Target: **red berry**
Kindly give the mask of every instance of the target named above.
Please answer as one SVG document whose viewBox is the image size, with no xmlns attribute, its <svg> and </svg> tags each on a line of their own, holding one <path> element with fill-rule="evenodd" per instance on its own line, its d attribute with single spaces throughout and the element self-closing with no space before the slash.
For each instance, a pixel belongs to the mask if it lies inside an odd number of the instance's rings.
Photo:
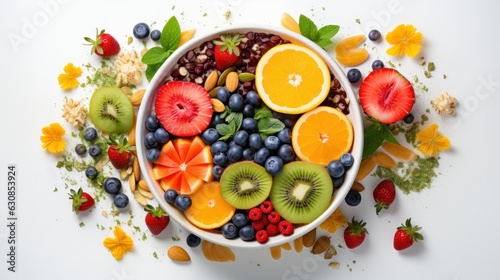
<svg viewBox="0 0 500 280">
<path fill-rule="evenodd" d="M 264 221 L 263 219 L 259 219 L 259 220 L 254 221 L 253 220 L 251 224 L 253 228 L 257 231 L 263 229 L 265 226 Z"/>
<path fill-rule="evenodd" d="M 266 226 L 266 230 L 269 236 L 275 236 L 279 234 L 280 232 L 277 224 L 273 224 L 271 223 Z"/>
<path fill-rule="evenodd" d="M 270 223 L 277 224 L 281 221 L 281 217 L 278 212 L 274 211 L 271 211 L 267 216 L 268 219 Z"/>
<path fill-rule="evenodd" d="M 72 204 L 72 208 L 74 212 L 78 214 L 80 212 L 89 210 L 95 203 L 93 197 L 89 194 L 85 192 L 83 192 L 82 188 L 80 188 L 76 191 L 72 189 L 70 191 L 70 199 L 73 200 Z"/>
<path fill-rule="evenodd" d="M 265 201 L 260 204 L 260 209 L 261 209 L 263 213 L 268 214 L 274 209 L 273 206 L 272 202 L 268 200 Z"/>
<path fill-rule="evenodd" d="M 424 239 L 422 234 L 418 232 L 422 228 L 418 226 L 412 226 L 411 222 L 411 218 L 408 218 L 405 223 L 398 227 L 396 232 L 394 236 L 393 244 L 395 249 L 399 251 L 407 248 L 413 245 L 413 243 Z"/>
<path fill-rule="evenodd" d="M 363 243 L 368 232 L 365 227 L 366 223 L 362 221 L 364 220 L 358 221 L 356 221 L 353 217 L 351 222 L 348 222 L 348 226 L 345 228 L 344 233 L 344 238 L 346 245 L 349 249 L 352 249 L 357 247 Z"/>
<path fill-rule="evenodd" d="M 116 39 L 111 35 L 105 32 L 105 30 L 98 31 L 96 28 L 96 38 L 92 39 L 88 37 L 84 37 L 84 39 L 87 43 L 84 44 L 92 46 L 91 52 L 103 57 L 109 57 L 118 54 L 120 51 L 120 46 Z"/>
<path fill-rule="evenodd" d="M 262 212 L 260 208 L 254 207 L 249 211 L 249 215 L 248 215 L 250 220 L 255 221 L 261 219 L 262 215 Z"/>
<path fill-rule="evenodd" d="M 288 236 L 293 234 L 294 230 L 294 228 L 293 224 L 288 221 L 284 220 L 280 221 L 282 222 L 279 222 L 278 226 L 280 233 L 284 235 L 284 236 Z"/>
<path fill-rule="evenodd" d="M 390 180 L 388 179 L 384 179 L 386 180 L 381 181 L 376 187 L 373 192 L 373 196 L 376 203 L 375 207 L 376 209 L 377 216 L 379 212 L 383 209 L 388 209 L 390 205 L 394 202 L 396 196 L 396 192 L 394 183 Z"/>
<path fill-rule="evenodd" d="M 267 242 L 269 240 L 269 236 L 267 231 L 263 229 L 257 231 L 255 236 L 257 241 L 262 244 Z"/>
</svg>

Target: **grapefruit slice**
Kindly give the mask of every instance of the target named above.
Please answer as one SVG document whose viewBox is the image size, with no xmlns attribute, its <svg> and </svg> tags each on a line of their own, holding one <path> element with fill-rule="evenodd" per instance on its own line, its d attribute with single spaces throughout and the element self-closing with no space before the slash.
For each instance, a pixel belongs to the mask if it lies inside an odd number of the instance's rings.
<svg viewBox="0 0 500 280">
<path fill-rule="evenodd" d="M 160 186 L 165 190 L 170 189 L 175 189 L 178 193 L 187 195 L 193 193 L 205 183 L 212 180 L 212 176 L 213 160 L 210 151 L 210 146 L 206 145 L 200 137 L 196 136 L 191 138 L 177 138 L 168 142 L 162 147 L 159 158 L 154 164 L 152 171 L 154 179 L 159 181 Z"/>
<path fill-rule="evenodd" d="M 183 137 L 191 137 L 199 134 L 207 128 L 212 118 L 213 109 L 209 94 L 203 87 L 195 83 L 184 81 L 170 81 L 163 85 L 158 92 L 155 101 L 155 109 L 158 119 L 164 128 L 170 133 L 176 136 Z"/>
</svg>

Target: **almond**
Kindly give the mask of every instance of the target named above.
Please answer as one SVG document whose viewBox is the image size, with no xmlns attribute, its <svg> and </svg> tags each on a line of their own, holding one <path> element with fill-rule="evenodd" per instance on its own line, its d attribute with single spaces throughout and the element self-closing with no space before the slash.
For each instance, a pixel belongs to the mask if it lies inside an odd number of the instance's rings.
<svg viewBox="0 0 500 280">
<path fill-rule="evenodd" d="M 140 180 L 141 176 L 141 173 L 139 164 L 137 156 L 136 155 L 133 159 L 133 166 L 132 164 L 134 176 L 136 181 Z"/>
<path fill-rule="evenodd" d="M 142 100 L 144 96 L 146 90 L 145 89 L 141 89 L 132 94 L 129 99 L 130 99 L 131 103 L 135 106 L 139 106 L 142 102 Z"/>
<path fill-rule="evenodd" d="M 219 99 L 215 98 L 211 98 L 211 100 L 213 108 L 214 111 L 220 113 L 225 111 L 225 105 Z"/>
<path fill-rule="evenodd" d="M 128 180 L 131 192 L 135 192 L 137 188 L 136 185 L 136 181 L 134 175 L 135 174 L 130 174 L 128 178 Z"/>
<path fill-rule="evenodd" d="M 340 263 L 338 262 L 333 262 L 329 263 L 329 266 L 333 268 L 338 269 L 340 267 Z"/>
<path fill-rule="evenodd" d="M 146 207 L 147 203 L 148 205 L 146 198 L 138 191 L 137 190 L 133 191 L 133 193 L 134 197 L 138 203 L 145 207 Z"/>
<path fill-rule="evenodd" d="M 237 90 L 239 85 L 239 80 L 238 73 L 236 72 L 231 72 L 227 74 L 225 85 L 226 87 L 229 92 L 233 92 Z"/>
<path fill-rule="evenodd" d="M 175 245 L 171 247 L 170 248 L 167 253 L 168 257 L 173 260 L 176 261 L 182 262 L 186 262 L 190 261 L 190 256 L 182 247 Z"/>
<path fill-rule="evenodd" d="M 373 158 L 373 155 L 371 155 L 362 160 L 357 175 L 355 179 L 357 181 L 362 181 L 367 175 L 371 173 L 371 171 L 375 168 L 376 164 L 376 163 Z"/>
<path fill-rule="evenodd" d="M 205 81 L 205 82 L 204 86 L 205 90 L 209 91 L 213 89 L 217 84 L 218 78 L 218 72 L 214 70 L 210 73 Z"/>
<path fill-rule="evenodd" d="M 301 253 L 303 249 L 303 239 L 304 238 L 300 237 L 294 240 L 294 246 L 295 250 L 297 253 Z"/>
<path fill-rule="evenodd" d="M 215 98 L 216 97 L 216 93 L 218 89 L 222 88 L 222 86 L 217 86 L 215 87 L 209 91 L 209 95 L 211 98 Z"/>
<path fill-rule="evenodd" d="M 331 259 L 335 254 L 336 256 L 337 252 L 333 245 L 330 245 L 326 251 L 325 252 L 324 258 L 327 259 Z"/>
<path fill-rule="evenodd" d="M 321 236 L 314 244 L 311 252 L 314 254 L 319 254 L 323 253 L 329 248 L 331 240 L 330 237 L 326 236 Z"/>
<path fill-rule="evenodd" d="M 137 186 L 138 184 L 138 187 L 146 191 L 150 191 L 146 181 L 144 179 L 140 179 L 142 180 L 139 180 Z"/>
<path fill-rule="evenodd" d="M 237 259 L 232 251 L 232 250 L 227 247 L 212 243 L 212 242 L 207 241 L 203 240 L 202 243 L 202 251 L 206 259 L 210 261 L 217 262 L 233 262 Z"/>
<path fill-rule="evenodd" d="M 362 184 L 356 181 L 354 181 L 353 186 L 352 184 L 351 190 L 357 191 L 358 192 L 362 192 L 365 188 Z"/>
<path fill-rule="evenodd" d="M 383 152 L 375 152 L 377 153 L 373 154 L 375 163 L 383 167 L 391 169 L 396 167 L 397 165 L 396 161 L 391 157 L 385 153 Z"/>
<path fill-rule="evenodd" d="M 134 146 L 132 145 L 136 145 L 136 116 L 134 116 L 133 126 L 132 127 L 128 134 L 128 144 Z"/>
<path fill-rule="evenodd" d="M 236 69 L 237 68 L 233 66 L 224 70 L 219 77 L 217 84 L 217 86 L 223 86 L 225 84 L 227 75 L 231 72 L 235 71 Z"/>
<path fill-rule="evenodd" d="M 147 191 L 141 188 L 137 188 L 137 189 L 141 195 L 145 197 L 145 198 L 149 200 L 153 200 L 154 198 L 151 192 L 149 191 Z"/>
</svg>

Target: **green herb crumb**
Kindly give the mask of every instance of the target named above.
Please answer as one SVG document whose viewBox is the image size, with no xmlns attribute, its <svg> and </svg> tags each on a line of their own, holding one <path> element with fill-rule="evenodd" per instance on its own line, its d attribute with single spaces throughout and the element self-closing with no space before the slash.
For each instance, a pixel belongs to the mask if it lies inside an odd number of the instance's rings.
<svg viewBox="0 0 500 280">
<path fill-rule="evenodd" d="M 435 70 L 435 66 L 434 62 L 429 62 L 427 66 L 427 70 L 430 72 Z"/>
<path fill-rule="evenodd" d="M 158 255 L 156 251 L 154 252 L 153 253 L 153 257 L 156 259 L 158 259 Z"/>
<path fill-rule="evenodd" d="M 392 61 L 388 61 L 388 63 L 392 68 L 396 68 L 396 66 Z"/>
<path fill-rule="evenodd" d="M 358 18 L 354 21 L 358 24 L 362 23 L 360 22 L 362 21 Z"/>
<path fill-rule="evenodd" d="M 172 239 L 171 237 L 172 241 L 177 242 L 175 241 L 180 241 L 180 237 L 176 235 L 174 235 L 173 237 L 172 235 Z"/>
<path fill-rule="evenodd" d="M 85 223 L 84 222 L 80 222 L 79 225 L 79 227 L 84 227 L 85 225 Z"/>
</svg>

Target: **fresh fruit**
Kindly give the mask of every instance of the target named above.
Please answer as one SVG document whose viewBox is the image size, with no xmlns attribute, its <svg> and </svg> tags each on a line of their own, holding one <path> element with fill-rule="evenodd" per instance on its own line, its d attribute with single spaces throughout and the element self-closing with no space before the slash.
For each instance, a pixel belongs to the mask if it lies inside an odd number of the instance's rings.
<svg viewBox="0 0 500 280">
<path fill-rule="evenodd" d="M 381 146 L 381 147 L 393 156 L 401 160 L 406 161 L 412 161 L 416 159 L 417 158 L 417 154 L 411 150 L 399 144 L 395 144 L 390 142 L 384 142 Z"/>
<path fill-rule="evenodd" d="M 198 227 L 204 229 L 211 229 L 218 228 L 222 226 L 232 219 L 236 209 L 224 200 L 221 196 L 220 186 L 219 182 L 214 181 L 203 184 L 200 189 L 190 195 L 192 203 L 191 207 L 184 211 L 187 220 Z"/>
<path fill-rule="evenodd" d="M 347 152 L 343 154 L 342 154 L 340 158 L 340 161 L 342 165 L 346 168 L 348 168 L 353 165 L 354 161 L 354 157 L 351 153 Z"/>
<path fill-rule="evenodd" d="M 187 245 L 192 248 L 198 247 L 201 243 L 201 238 L 196 235 L 192 233 L 191 233 L 187 236 L 186 241 Z"/>
<path fill-rule="evenodd" d="M 91 52 L 103 57 L 109 57 L 118 54 L 120 51 L 120 46 L 116 39 L 111 35 L 105 32 L 105 30 L 101 30 L 100 33 L 96 28 L 96 38 L 92 39 L 88 37 L 84 37 L 84 41 L 89 42 L 84 44 L 92 46 Z"/>
<path fill-rule="evenodd" d="M 162 208 L 158 206 L 156 207 L 153 206 L 148 204 L 144 209 L 147 213 L 145 217 L 145 223 L 150 231 L 153 235 L 159 235 L 168 225 L 170 221 L 170 217 L 166 214 Z"/>
<path fill-rule="evenodd" d="M 376 209 L 376 214 L 378 215 L 381 210 L 384 209 L 388 209 L 390 205 L 394 202 L 396 196 L 396 192 L 394 183 L 390 180 L 386 179 L 378 183 L 373 192 L 373 196 L 376 203 L 375 207 Z"/>
<path fill-rule="evenodd" d="M 266 200 L 262 202 L 259 207 L 260 207 L 261 211 L 265 214 L 269 214 L 270 212 L 274 210 L 272 203 L 270 200 Z"/>
<path fill-rule="evenodd" d="M 327 166 L 327 170 L 331 177 L 334 178 L 338 178 L 344 175 L 345 170 L 345 166 L 339 161 L 341 160 L 333 160 L 329 162 Z"/>
<path fill-rule="evenodd" d="M 252 241 L 255 237 L 255 230 L 251 225 L 247 225 L 239 229 L 239 237 L 244 241 Z"/>
<path fill-rule="evenodd" d="M 297 224 L 307 223 L 311 222 L 323 213 L 330 203 L 333 191 L 333 186 L 332 181 L 325 167 L 318 164 L 300 161 L 296 161 L 284 165 L 282 172 L 274 178 L 270 195 L 270 199 L 274 208 L 284 219 L 292 223 Z"/>
<path fill-rule="evenodd" d="M 168 251 L 167 252 L 167 256 L 171 259 L 175 261 L 182 262 L 186 262 L 190 261 L 190 256 L 182 247 L 175 245 L 171 247 L 170 247 Z"/>
<path fill-rule="evenodd" d="M 160 155 L 160 150 L 157 148 L 151 148 L 147 150 L 146 155 L 147 160 L 151 162 L 155 162 L 159 157 Z"/>
<path fill-rule="evenodd" d="M 281 25 L 285 28 L 296 33 L 301 34 L 300 28 L 299 25 L 296 20 L 287 13 L 284 13 L 281 19 Z"/>
<path fill-rule="evenodd" d="M 145 127 L 151 132 L 152 132 L 159 128 L 160 126 L 157 116 L 158 115 L 152 114 L 151 114 L 147 116 L 145 122 Z"/>
<path fill-rule="evenodd" d="M 162 148 L 159 156 L 152 169 L 153 178 L 159 181 L 160 186 L 165 190 L 172 189 L 176 190 L 180 194 L 191 194 L 199 188 L 206 182 L 211 181 L 213 177 L 212 175 L 213 161 L 210 151 L 210 146 L 207 146 L 199 136 L 191 138 L 177 138 L 168 142 Z"/>
<path fill-rule="evenodd" d="M 85 174 L 87 178 L 92 179 L 96 178 L 98 174 L 98 172 L 96 168 L 92 166 L 90 166 L 86 168 L 85 173 Z"/>
<path fill-rule="evenodd" d="M 410 113 L 404 117 L 403 120 L 406 124 L 410 124 L 413 123 L 413 122 L 415 118 L 413 114 L 411 113 Z"/>
<path fill-rule="evenodd" d="M 262 229 L 261 229 L 257 231 L 255 235 L 255 239 L 260 243 L 263 244 L 268 242 L 269 238 L 269 236 L 266 230 Z"/>
<path fill-rule="evenodd" d="M 382 68 L 384 68 L 384 63 L 380 60 L 377 60 L 373 61 L 371 66 L 372 68 L 372 70 L 376 70 Z"/>
<path fill-rule="evenodd" d="M 286 220 L 283 220 L 278 223 L 278 228 L 280 233 L 285 236 L 289 236 L 293 234 L 294 230 L 294 227 L 291 222 L 290 222 Z"/>
<path fill-rule="evenodd" d="M 208 92 L 201 86 L 195 83 L 183 81 L 171 81 L 164 84 L 159 90 L 156 96 L 155 103 L 155 108 L 158 120 L 165 129 L 171 134 L 182 137 L 188 137 L 200 134 L 207 128 L 210 123 L 213 113 L 212 104 Z"/>
<path fill-rule="evenodd" d="M 119 193 L 114 196 L 113 201 L 114 205 L 118 208 L 126 208 L 129 203 L 129 199 L 127 195 L 123 193 Z"/>
<path fill-rule="evenodd" d="M 131 152 L 135 150 L 135 146 L 129 145 L 127 139 L 122 134 L 117 140 L 114 135 L 110 135 L 108 139 L 108 143 L 109 145 L 107 153 L 108 153 L 108 157 L 113 166 L 118 169 L 121 169 L 128 165 L 132 157 L 132 153 Z"/>
<path fill-rule="evenodd" d="M 241 112 L 243 109 L 244 103 L 244 99 L 242 95 L 238 93 L 233 93 L 229 98 L 228 103 L 228 107 L 234 112 Z"/>
<path fill-rule="evenodd" d="M 383 68 L 373 71 L 365 78 L 361 84 L 359 91 L 359 100 L 363 110 L 367 115 L 382 123 L 389 124 L 394 123 L 402 119 L 410 113 L 415 101 L 415 94 L 411 83 L 402 75 L 397 70 L 390 68 Z"/>
<path fill-rule="evenodd" d="M 361 71 L 359 69 L 355 68 L 351 69 L 347 72 L 347 77 L 350 83 L 356 83 L 360 81 L 362 76 Z"/>
<path fill-rule="evenodd" d="M 278 157 L 282 159 L 283 163 L 287 163 L 292 161 L 296 159 L 295 158 L 296 156 L 292 146 L 288 144 L 284 144 L 282 145 L 281 145 L 277 153 Z"/>
<path fill-rule="evenodd" d="M 357 247 L 363 243 L 368 232 L 365 227 L 366 223 L 362 220 L 358 221 L 353 217 L 351 221 L 352 222 L 347 222 L 348 224 L 344 231 L 344 238 L 346 245 L 349 249 L 352 249 Z"/>
<path fill-rule="evenodd" d="M 343 113 L 336 109 L 328 106 L 320 106 L 302 115 L 297 121 L 292 131 L 292 145 L 297 156 L 304 161 L 312 162 L 326 166 L 332 160 L 339 159 L 343 153 L 350 151 L 353 142 L 354 134 L 351 122 Z"/>
<path fill-rule="evenodd" d="M 380 40 L 381 36 L 381 35 L 380 31 L 379 31 L 375 29 L 369 32 L 368 37 L 371 41 L 376 41 Z"/>
<path fill-rule="evenodd" d="M 368 58 L 369 54 L 367 50 L 363 48 L 357 48 L 357 46 L 361 44 L 365 39 L 365 35 L 361 34 L 360 35 L 356 35 L 348 37 L 340 41 L 337 45 L 335 49 L 336 56 L 336 60 L 341 64 L 348 67 L 358 65 L 365 61 Z"/>
<path fill-rule="evenodd" d="M 359 169 L 355 179 L 356 181 L 360 181 L 362 180 L 375 168 L 376 164 L 374 160 L 373 161 L 373 156 L 368 156 L 361 161 Z"/>
<path fill-rule="evenodd" d="M 273 176 L 275 176 L 279 174 L 282 170 L 284 165 L 283 161 L 280 157 L 276 156 L 271 156 L 267 158 L 264 164 L 264 166 L 267 172 Z"/>
<path fill-rule="evenodd" d="M 174 203 L 176 198 L 178 195 L 177 191 L 176 191 L 173 189 L 167 189 L 164 194 L 164 198 L 167 203 L 171 203 L 172 204 Z"/>
<path fill-rule="evenodd" d="M 308 48 L 294 44 L 282 44 L 274 47 L 269 50 L 263 55 L 258 64 L 255 71 L 255 85 L 262 100 L 268 107 L 277 112 L 292 114 L 300 114 L 308 111 L 322 103 L 329 93 L 331 80 L 329 68 L 319 55 Z"/>
<path fill-rule="evenodd" d="M 70 191 L 70 197 L 69 197 L 72 201 L 72 210 L 76 213 L 77 213 L 89 210 L 95 203 L 93 197 L 89 194 L 83 191 L 82 188 L 80 188 L 76 191 L 72 189 Z"/>
<path fill-rule="evenodd" d="M 88 152 L 91 157 L 96 158 L 100 156 L 102 152 L 101 147 L 96 144 L 92 144 L 94 145 L 89 146 Z"/>
<path fill-rule="evenodd" d="M 396 250 L 403 250 L 413 245 L 413 243 L 424 239 L 423 235 L 417 231 L 421 230 L 421 227 L 417 226 L 412 226 L 411 222 L 411 218 L 406 220 L 405 224 L 398 227 L 394 236 L 393 245 Z"/>
<path fill-rule="evenodd" d="M 253 90 L 249 90 L 251 91 L 248 91 L 245 97 L 246 102 L 251 105 L 255 108 L 259 107 L 261 104 L 261 100 L 259 94 Z"/>
<path fill-rule="evenodd" d="M 161 36 L 161 31 L 157 29 L 156 29 L 152 31 L 151 30 L 150 37 L 153 41 L 159 41 L 159 40 Z"/>
<path fill-rule="evenodd" d="M 87 149 L 84 144 L 83 144 L 80 143 L 75 146 L 75 153 L 78 155 L 83 156 L 87 151 Z"/>
<path fill-rule="evenodd" d="M 83 135 L 84 139 L 88 141 L 92 141 L 96 139 L 97 137 L 97 130 L 93 127 L 88 127 L 84 129 Z"/>
<path fill-rule="evenodd" d="M 272 176 L 268 174 L 264 168 L 250 161 L 240 161 L 227 167 L 220 179 L 221 193 L 222 198 L 234 207 L 238 209 L 250 209 L 258 205 L 266 199 L 269 195 L 273 181 Z"/>
<path fill-rule="evenodd" d="M 344 200 L 345 200 L 346 204 L 347 204 L 350 206 L 358 206 L 361 201 L 362 196 L 361 195 L 358 191 L 354 190 L 350 189 L 352 190 L 349 190 Z"/>
<path fill-rule="evenodd" d="M 133 30 L 133 34 L 135 38 L 139 39 L 143 39 L 149 36 L 150 32 L 150 30 L 149 25 L 148 25 L 145 23 L 138 23 L 134 26 Z"/>
<path fill-rule="evenodd" d="M 254 221 L 258 220 L 262 218 L 262 214 L 263 214 L 261 209 L 259 208 L 261 207 L 255 207 L 249 210 L 248 216 L 250 220 Z"/>
<path fill-rule="evenodd" d="M 207 128 L 201 135 L 201 136 L 205 143 L 210 145 L 216 142 L 220 137 L 220 136 L 215 128 L 211 127 L 212 128 Z"/>
<path fill-rule="evenodd" d="M 95 127 L 103 131 L 113 134 L 113 133 L 120 134 L 128 133 L 133 126 L 134 118 L 134 113 L 133 106 L 129 99 L 122 91 L 122 90 L 116 87 L 103 87 L 96 90 L 93 94 L 90 100 L 89 111 L 90 118 Z"/>
<path fill-rule="evenodd" d="M 248 221 L 248 217 L 245 214 L 241 213 L 236 213 L 232 218 L 231 220 L 234 225 L 239 228 L 243 227 L 243 226 L 247 225 Z"/>
<path fill-rule="evenodd" d="M 109 177 L 104 181 L 103 186 L 105 192 L 111 195 L 115 195 L 119 193 L 122 187 L 122 183 L 121 182 L 118 178 L 114 177 Z"/>
<path fill-rule="evenodd" d="M 170 136 L 166 130 L 162 127 L 158 127 L 154 132 L 154 134 L 156 141 L 159 145 L 163 145 L 164 144 L 170 140 Z"/>
<path fill-rule="evenodd" d="M 238 236 L 239 228 L 235 225 L 232 223 L 227 223 L 223 225 L 221 229 L 221 233 L 225 238 L 230 239 L 236 238 Z"/>
<path fill-rule="evenodd" d="M 236 63 L 239 58 L 240 54 L 240 50 L 238 46 L 242 39 L 238 33 L 234 35 L 226 35 L 228 36 L 222 35 L 219 39 L 212 41 L 215 45 L 214 51 L 214 55 L 216 68 L 220 71 L 222 71 Z"/>
</svg>

